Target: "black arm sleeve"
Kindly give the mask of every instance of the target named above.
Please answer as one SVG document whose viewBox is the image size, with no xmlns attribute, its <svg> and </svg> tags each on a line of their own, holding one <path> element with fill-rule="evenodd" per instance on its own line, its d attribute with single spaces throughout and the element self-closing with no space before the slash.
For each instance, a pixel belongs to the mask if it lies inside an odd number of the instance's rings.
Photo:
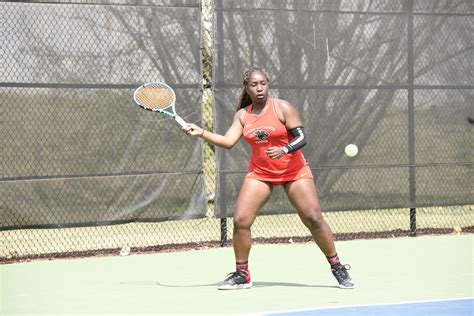
<svg viewBox="0 0 474 316">
<path fill-rule="evenodd" d="M 298 127 L 289 130 L 293 138 L 290 143 L 283 147 L 284 152 L 286 153 L 290 153 L 300 149 L 306 145 L 306 140 L 302 125 Z"/>
</svg>

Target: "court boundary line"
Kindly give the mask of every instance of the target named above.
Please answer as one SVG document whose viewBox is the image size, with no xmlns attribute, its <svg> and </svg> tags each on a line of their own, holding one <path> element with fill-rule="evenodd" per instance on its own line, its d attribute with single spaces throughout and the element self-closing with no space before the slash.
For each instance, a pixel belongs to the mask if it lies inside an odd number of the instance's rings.
<svg viewBox="0 0 474 316">
<path fill-rule="evenodd" d="M 337 309 L 350 308 L 370 307 L 377 306 L 386 306 L 397 305 L 418 304 L 429 303 L 444 302 L 466 300 L 474 300 L 474 296 L 467 297 L 444 299 L 426 300 L 412 301 L 406 301 L 391 303 L 364 304 L 360 305 L 347 305 L 335 306 L 321 307 L 302 309 L 291 310 L 272 312 L 263 312 L 255 314 L 242 314 L 247 316 L 270 315 L 275 315 L 288 313 L 316 311 Z"/>
</svg>

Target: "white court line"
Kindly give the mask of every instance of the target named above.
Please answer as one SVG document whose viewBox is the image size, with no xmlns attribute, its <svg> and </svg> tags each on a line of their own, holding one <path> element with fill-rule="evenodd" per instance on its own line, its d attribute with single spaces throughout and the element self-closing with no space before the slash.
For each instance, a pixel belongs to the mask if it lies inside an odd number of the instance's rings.
<svg viewBox="0 0 474 316">
<path fill-rule="evenodd" d="M 381 306 L 404 305 L 411 304 L 428 303 L 443 302 L 463 300 L 474 300 L 474 297 L 463 297 L 459 298 L 443 299 L 429 300 L 411 301 L 407 301 L 391 303 L 364 304 L 360 305 L 345 305 L 337 306 L 319 307 L 303 309 L 289 310 L 285 311 L 269 312 L 264 312 L 256 314 L 239 314 L 242 316 L 248 316 L 275 315 L 287 313 L 303 312 L 323 310 L 341 309 L 348 308 L 355 308 L 366 307 Z"/>
</svg>

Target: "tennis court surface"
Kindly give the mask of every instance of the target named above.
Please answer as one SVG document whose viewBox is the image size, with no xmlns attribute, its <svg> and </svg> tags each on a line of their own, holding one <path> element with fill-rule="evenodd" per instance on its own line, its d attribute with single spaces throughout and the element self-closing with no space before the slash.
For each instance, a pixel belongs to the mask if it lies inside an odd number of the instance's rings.
<svg viewBox="0 0 474 316">
<path fill-rule="evenodd" d="M 70 315 L 75 314 L 98 315 L 182 314 L 253 315 L 473 315 L 473 234 L 461 235 L 429 236 L 408 238 L 341 241 L 336 243 L 342 260 L 352 266 L 351 273 L 356 283 L 356 290 L 342 290 L 337 287 L 323 256 L 313 243 L 281 245 L 255 245 L 252 250 L 250 262 L 254 288 L 248 290 L 228 291 L 218 291 L 215 286 L 229 272 L 234 269 L 232 248 L 225 248 L 169 253 L 145 254 L 120 257 L 103 257 L 8 264 L 0 266 L 1 286 L 0 315 Z"/>
<path fill-rule="evenodd" d="M 431 301 L 409 302 L 405 302 L 394 304 L 368 305 L 366 306 L 350 306 L 334 308 L 326 308 L 303 310 L 267 314 L 265 315 L 294 316 L 314 315 L 329 316 L 341 315 L 352 316 L 381 315 L 394 316 L 398 316 L 402 315 L 406 316 L 427 315 L 472 315 L 474 301 L 471 297 L 466 299 L 458 299 Z"/>
</svg>

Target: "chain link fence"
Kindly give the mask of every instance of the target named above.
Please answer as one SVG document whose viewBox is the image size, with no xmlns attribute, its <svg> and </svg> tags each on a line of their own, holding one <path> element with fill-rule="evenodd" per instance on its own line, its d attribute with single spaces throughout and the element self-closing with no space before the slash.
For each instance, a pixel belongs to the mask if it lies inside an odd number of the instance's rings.
<svg viewBox="0 0 474 316">
<path fill-rule="evenodd" d="M 178 112 L 187 120 L 224 134 L 234 113 L 243 71 L 254 64 L 267 69 L 271 78 L 271 96 L 290 100 L 300 111 L 310 141 L 303 151 L 315 175 L 324 215 L 338 240 L 440 233 L 472 232 L 474 227 L 472 189 L 472 125 L 474 97 L 473 68 L 473 9 L 471 1 L 264 1 L 159 0 L 87 1 L 29 1 L 0 3 L 0 35 L 2 39 L 0 71 L 2 165 L 0 177 L 0 262 L 56 257 L 84 256 L 220 246 L 230 243 L 233 205 L 248 163 L 249 149 L 243 143 L 228 151 L 183 136 L 175 122 L 132 106 L 132 91 L 143 82 L 161 80 L 173 85 L 177 93 Z M 311 237 L 278 187 L 252 228 L 255 242 L 284 242 L 311 241 Z M 361 153 L 355 158 L 344 157 L 343 148 L 347 143 L 357 143 Z"/>
</svg>

